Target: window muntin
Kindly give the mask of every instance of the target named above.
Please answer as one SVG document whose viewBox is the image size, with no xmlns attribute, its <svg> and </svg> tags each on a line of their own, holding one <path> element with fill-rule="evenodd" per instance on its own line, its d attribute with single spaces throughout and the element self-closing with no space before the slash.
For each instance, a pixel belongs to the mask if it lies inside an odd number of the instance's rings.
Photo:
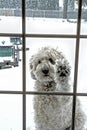
<svg viewBox="0 0 87 130">
<path fill-rule="evenodd" d="M 23 73 L 22 71 L 23 82 L 22 80 L 23 84 L 22 85 L 23 91 L 19 92 L 20 91 L 6 91 L 8 90 L 4 91 L 0 91 L 0 94 L 4 93 L 13 94 L 21 94 L 23 98 L 22 97 L 23 107 L 22 105 L 23 111 L 22 110 L 23 114 L 23 121 L 22 126 L 23 124 L 23 130 L 26 130 L 27 129 L 26 124 L 26 95 L 33 94 L 31 95 L 37 94 L 29 91 L 26 92 L 26 72 L 27 68 L 24 66 L 26 66 L 25 57 L 25 42 L 26 44 L 25 38 L 28 38 L 26 37 L 31 38 L 29 37 L 33 38 L 37 38 L 35 37 L 42 38 L 40 37 L 48 38 L 46 37 L 51 37 L 55 38 L 53 37 L 62 38 L 60 37 L 65 38 L 76 38 L 76 44 L 79 44 L 80 38 L 85 38 L 86 40 L 87 36 L 87 35 L 84 35 L 84 34 L 80 36 L 79 33 L 80 27 L 80 13 L 79 12 L 81 12 L 80 8 L 79 11 L 78 11 L 79 15 L 78 16 L 76 30 L 79 30 L 74 32 L 77 32 L 72 35 L 72 33 L 65 34 L 61 33 L 60 33 L 56 35 L 55 31 L 53 36 L 53 34 L 51 35 L 50 35 L 46 33 L 46 34 L 45 36 L 43 32 L 42 35 L 39 35 L 39 33 L 36 33 L 39 31 L 35 31 L 35 35 L 33 32 L 32 34 L 33 29 L 30 33 L 25 31 L 28 29 L 24 30 L 26 29 L 24 28 L 28 26 L 25 26 L 25 3 L 24 5 L 25 1 L 26 0 L 22 0 L 22 20 L 23 26 L 21 27 L 24 27 L 20 30 L 22 30 L 22 34 L 24 35 L 21 35 L 23 39 L 23 58 L 22 62 L 23 66 L 22 65 L 23 69 L 22 67 Z M 77 79 L 74 79 L 75 83 L 74 84 L 74 93 L 72 93 L 73 97 L 73 110 L 75 107 L 74 108 L 75 104 L 75 97 L 78 95 L 85 96 L 83 95 L 87 96 L 87 93 L 77 93 L 76 95 L 76 91 L 75 89 L 77 86 Z M 18 34 L 15 34 L 15 31 L 9 34 L 10 31 L 7 30 L 3 31 L 3 29 L 0 33 L 0 37 L 3 36 L 11 36 L 9 35 L 16 36 L 20 36 L 19 31 L 18 33 L 16 32 Z M 78 68 L 78 62 L 76 61 L 75 67 Z M 81 7 L 81 1 L 83 0 L 79 0 L 79 7 Z M 74 77 L 76 75 L 77 78 L 77 72 L 76 70 Z M 74 125 L 73 126 L 73 130 L 74 130 Z M 72 120 L 73 125 L 74 123 Z M 78 51 L 77 54 L 79 51 L 77 48 Z M 76 59 L 76 54 L 75 57 Z M 36 93 L 39 94 L 41 93 Z M 75 114 L 74 112 L 73 115 Z M 74 115 L 73 118 L 74 120 Z M 78 8 L 76 9 L 78 10 Z M 4 31 L 4 35 L 3 33 Z M 77 59 L 78 61 L 78 58 Z"/>
</svg>

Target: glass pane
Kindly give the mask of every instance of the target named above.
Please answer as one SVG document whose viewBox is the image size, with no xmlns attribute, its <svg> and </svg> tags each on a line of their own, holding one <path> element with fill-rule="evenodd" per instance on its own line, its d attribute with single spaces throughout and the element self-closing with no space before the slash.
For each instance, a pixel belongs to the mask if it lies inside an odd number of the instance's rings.
<svg viewBox="0 0 87 130">
<path fill-rule="evenodd" d="M 22 11 L 21 10 L 22 4 L 21 0 L 0 0 L 0 33 L 21 33 L 22 31 L 22 20 L 21 15 L 22 17 Z"/>
<path fill-rule="evenodd" d="M 22 58 L 22 41 L 21 37 L 0 37 L 0 90 L 22 90 L 22 60 L 21 62 Z"/>
<path fill-rule="evenodd" d="M 35 130 L 35 125 L 34 118 L 34 114 L 33 101 L 33 95 L 29 96 L 26 96 L 26 127 L 27 129 L 25 130 Z"/>
<path fill-rule="evenodd" d="M 63 96 L 53 95 L 55 96 L 51 95 L 37 95 L 33 96 L 27 96 L 27 101 L 26 104 L 27 102 L 26 110 L 27 114 L 26 112 L 27 120 L 27 129 L 30 130 L 57 130 L 59 127 L 59 130 L 63 130 L 65 128 L 69 128 L 67 127 L 71 126 L 72 122 L 71 119 L 72 121 L 72 97 L 70 96 Z M 69 116 L 69 118 L 66 117 Z"/>
<path fill-rule="evenodd" d="M 22 97 L 18 95 L 8 95 L 2 94 L 4 95 L 0 95 L 0 129 L 3 130 L 22 130 Z"/>
<path fill-rule="evenodd" d="M 87 62 L 86 58 L 87 54 L 87 39 L 81 39 L 80 44 L 80 49 L 79 58 L 79 62 L 78 75 L 78 86 L 77 91 L 83 93 L 81 92 L 87 93 L 87 77 L 86 79 L 87 75 L 86 77 L 87 69 Z M 84 56 L 85 56 L 85 57 L 84 58 Z"/>
<path fill-rule="evenodd" d="M 71 67 L 71 75 L 68 75 L 71 77 L 70 80 L 68 80 L 70 83 L 71 87 L 71 91 L 72 91 L 73 79 L 74 65 L 74 61 L 75 45 L 75 41 L 76 43 L 75 39 L 71 40 L 72 39 L 51 39 L 45 38 L 47 39 L 43 38 L 45 39 L 41 38 L 40 39 L 36 38 L 27 38 L 26 41 L 26 47 L 29 48 L 29 51 L 26 52 L 26 70 L 27 68 L 26 74 L 27 90 L 28 91 L 33 91 L 34 89 L 34 81 L 37 81 L 33 79 L 36 79 L 33 77 L 34 75 L 30 75 L 30 73 L 33 74 L 31 73 L 32 71 L 32 64 L 29 65 L 30 60 L 32 56 L 32 55 L 36 55 L 39 52 L 37 51 L 43 47 L 50 47 L 55 49 L 55 51 L 49 52 L 48 50 L 49 54 L 48 59 L 52 59 L 50 61 L 50 63 L 48 60 L 50 66 L 56 66 L 55 62 L 56 62 L 57 59 L 55 53 L 58 53 L 59 56 L 59 53 L 57 52 L 62 52 L 64 56 L 65 56 L 67 60 L 66 64 L 67 65 L 66 70 L 68 66 L 69 67 L 68 71 Z M 45 57 L 45 55 L 48 55 L 46 51 L 45 54 L 43 50 L 41 54 L 37 55 L 35 62 L 36 65 L 39 59 L 38 58 L 42 56 Z M 54 81 L 54 77 L 53 76 L 56 74 L 52 72 L 52 77 L 52 81 Z M 50 75 L 52 70 L 55 71 L 54 70 L 54 69 L 52 68 L 53 69 L 49 71 Z M 49 83 L 49 79 L 46 77 L 41 78 L 44 79 L 47 78 Z M 53 59 L 50 58 L 52 58 L 50 55 L 51 53 L 53 56 Z M 42 72 L 41 70 L 41 75 L 43 75 Z M 69 62 L 69 66 L 67 63 L 67 62 Z M 65 64 L 64 61 L 63 63 Z M 58 62 L 57 64 L 59 64 Z M 41 66 L 43 66 L 42 64 Z M 62 55 L 61 56 L 62 58 Z M 54 61 L 51 61 L 52 60 Z M 55 63 L 52 63 L 53 62 Z"/>
<path fill-rule="evenodd" d="M 64 2 L 61 0 L 32 0 L 28 1 L 26 0 L 26 33 L 49 34 L 49 33 L 52 34 L 76 34 L 77 20 L 77 16 L 78 12 L 77 8 L 76 3 L 74 0 L 70 1 L 72 0 L 65 0 Z"/>
<path fill-rule="evenodd" d="M 75 121 L 77 122 L 74 122 L 80 125 L 77 125 L 79 130 L 80 129 L 86 130 L 87 128 L 87 117 L 86 119 L 87 115 L 87 97 L 82 96 L 78 96 L 80 97 L 76 97 L 78 98 L 76 104 L 76 120 Z M 78 128 L 74 129 L 77 130 L 77 129 Z"/>
<path fill-rule="evenodd" d="M 82 0 L 82 10 L 81 23 L 81 34 L 86 34 L 87 36 L 87 25 L 86 27 L 87 23 L 87 1 L 86 0 Z"/>
</svg>

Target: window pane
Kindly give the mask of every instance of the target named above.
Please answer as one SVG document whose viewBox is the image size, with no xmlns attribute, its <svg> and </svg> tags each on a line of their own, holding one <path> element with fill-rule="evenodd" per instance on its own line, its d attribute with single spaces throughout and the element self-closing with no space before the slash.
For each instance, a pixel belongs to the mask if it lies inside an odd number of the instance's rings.
<svg viewBox="0 0 87 130">
<path fill-rule="evenodd" d="M 34 78 L 34 77 L 31 78 L 30 71 L 31 73 L 32 68 L 30 70 L 30 67 L 32 67 L 32 65 L 29 67 L 29 60 L 31 59 L 32 55 L 35 55 L 38 51 L 40 49 L 43 47 L 49 47 L 54 48 L 60 52 L 64 53 L 63 54 L 66 58 L 70 64 L 71 68 L 71 76 L 70 74 L 71 80 L 70 78 L 71 92 L 73 87 L 72 88 L 73 83 L 72 85 L 73 79 L 74 66 L 74 62 L 75 46 L 75 39 L 71 40 L 72 39 L 53 39 L 45 38 L 47 39 L 43 38 L 45 39 L 41 38 L 40 39 L 36 38 L 27 38 L 26 41 L 26 47 L 29 48 L 29 51 L 26 52 L 26 70 L 27 68 L 26 75 L 27 80 L 26 78 L 27 86 L 27 91 L 30 91 L 34 90 L 34 81 L 36 80 L 31 79 Z M 55 52 L 52 52 L 52 54 L 54 53 L 55 55 Z M 37 61 L 38 59 L 40 57 L 37 57 Z M 44 54 L 41 55 L 44 56 Z M 56 60 L 56 55 L 55 58 Z M 36 65 L 36 60 L 35 63 Z"/>
<path fill-rule="evenodd" d="M 0 129 L 3 130 L 22 130 L 22 99 L 21 99 L 22 97 L 18 95 L 8 95 L 2 94 L 4 95 L 0 95 Z"/>
<path fill-rule="evenodd" d="M 0 37 L 0 90 L 22 90 L 22 60 L 21 62 L 22 58 L 22 39 L 19 37 Z"/>
<path fill-rule="evenodd" d="M 36 0 L 32 0 L 28 1 L 26 0 L 26 33 L 49 34 L 49 33 L 54 34 L 76 34 L 77 20 L 77 16 L 78 12 L 77 9 L 77 5 L 75 1 L 74 0 L 72 1 L 65 0 L 64 2 L 61 0 L 44 0 L 46 1 L 42 0 L 40 1 Z"/>
<path fill-rule="evenodd" d="M 27 114 L 26 112 L 27 120 L 27 129 L 30 130 L 36 130 L 35 127 L 39 130 L 43 129 L 43 130 L 47 129 L 52 130 L 57 130 L 59 127 L 61 130 L 68 127 L 72 124 L 72 97 L 70 96 L 65 96 L 61 97 L 63 96 L 53 95 L 55 96 L 51 95 L 35 95 L 33 96 L 27 96 L 27 101 L 26 104 L 27 102 L 26 110 Z M 69 118 L 66 117 L 69 116 Z M 62 104 L 63 103 L 65 104 Z"/>
<path fill-rule="evenodd" d="M 87 69 L 87 62 L 86 58 L 87 54 L 87 39 L 81 39 L 80 44 L 80 49 L 79 58 L 79 62 L 78 75 L 78 87 L 77 91 L 79 92 L 83 92 L 87 93 L 87 77 L 86 79 L 87 75 L 86 77 Z"/>
<path fill-rule="evenodd" d="M 87 129 L 87 118 L 86 117 L 87 117 L 87 97 L 84 97 L 84 96 L 79 96 L 79 97 L 77 97 L 78 99 L 77 99 L 77 102 L 76 102 L 77 106 L 76 106 L 76 119 L 78 119 L 79 122 L 78 122 L 79 125 L 78 126 L 80 130 L 80 126 L 81 126 L 81 124 L 83 124 L 82 126 L 83 126 L 83 129 L 85 130 L 85 129 Z M 76 128 L 75 130 L 77 130 Z M 78 100 L 80 100 L 78 101 Z M 80 101 L 80 103 L 79 102 Z M 79 119 L 78 118 L 79 118 Z M 76 121 L 77 122 L 77 121 Z"/>
<path fill-rule="evenodd" d="M 21 20 L 22 13 L 21 9 L 22 5 L 21 0 L 0 0 L 0 33 L 21 33 L 22 31 L 22 18 Z"/>
<path fill-rule="evenodd" d="M 33 101 L 33 95 L 29 96 L 26 96 L 26 127 L 27 129 L 25 130 L 35 130 L 35 125 L 34 118 L 34 114 Z"/>
<path fill-rule="evenodd" d="M 82 3 L 82 7 L 83 5 L 82 10 L 81 23 L 81 34 L 86 34 L 87 36 L 87 25 L 86 27 L 87 21 L 87 1 L 83 0 Z"/>
</svg>

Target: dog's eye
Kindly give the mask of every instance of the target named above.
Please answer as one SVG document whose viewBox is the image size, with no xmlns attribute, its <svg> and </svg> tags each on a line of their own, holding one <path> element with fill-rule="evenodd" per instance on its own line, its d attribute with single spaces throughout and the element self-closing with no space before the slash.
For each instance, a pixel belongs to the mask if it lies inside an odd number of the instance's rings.
<svg viewBox="0 0 87 130">
<path fill-rule="evenodd" d="M 50 63 L 55 64 L 54 60 L 51 58 L 49 58 Z"/>
<path fill-rule="evenodd" d="M 39 64 L 42 62 L 39 60 L 38 63 Z"/>
</svg>

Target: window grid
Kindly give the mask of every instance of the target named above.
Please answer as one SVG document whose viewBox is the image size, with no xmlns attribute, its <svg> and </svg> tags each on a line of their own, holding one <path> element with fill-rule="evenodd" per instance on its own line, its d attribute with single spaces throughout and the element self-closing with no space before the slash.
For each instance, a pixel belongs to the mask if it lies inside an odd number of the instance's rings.
<svg viewBox="0 0 87 130">
<path fill-rule="evenodd" d="M 26 58 L 25 45 L 25 30 L 26 32 L 25 28 L 26 24 L 25 26 L 25 0 L 22 0 L 22 33 L 23 37 L 22 35 L 23 43 L 23 47 L 22 56 L 23 60 L 22 65 L 23 69 L 22 72 L 23 76 L 22 74 L 23 81 L 22 79 L 23 83 L 23 92 L 22 96 L 23 100 L 22 98 L 23 104 L 22 102 L 23 106 L 23 130 L 26 130 L 26 93 L 25 95 L 26 89 Z"/>
<path fill-rule="evenodd" d="M 78 13 L 77 28 L 77 32 L 76 45 L 75 59 L 75 65 L 74 69 L 75 67 L 74 72 L 74 79 L 73 92 L 74 93 L 73 97 L 73 101 L 72 114 L 72 130 L 76 129 L 75 128 L 75 117 L 76 103 L 76 96 L 77 88 L 77 84 L 78 70 L 78 65 L 79 61 L 78 63 L 79 59 L 79 53 L 80 39 L 80 35 L 81 21 L 81 10 L 82 4 L 82 0 L 79 0 L 79 4 Z"/>
<path fill-rule="evenodd" d="M 81 14 L 82 0 L 79 0 L 78 16 L 77 21 L 77 34 L 75 35 L 68 35 L 62 34 L 64 35 L 56 34 L 26 34 L 26 27 L 25 16 L 26 18 L 25 11 L 25 0 L 22 0 L 22 34 L 18 34 L 14 33 L 16 34 L 4 33 L 0 33 L 0 37 L 4 36 L 5 37 L 13 36 L 16 37 L 16 36 L 18 37 L 22 37 L 23 41 L 22 60 L 23 58 L 22 63 L 22 83 L 23 81 L 22 91 L 4 91 L 0 90 L 0 94 L 20 94 L 22 95 L 23 111 L 23 130 L 26 130 L 26 95 L 60 95 L 73 96 L 72 115 L 72 130 L 75 130 L 74 125 L 75 127 L 75 115 L 76 101 L 76 97 L 79 96 L 87 96 L 87 93 L 77 93 L 77 85 L 78 69 L 78 64 L 79 54 L 80 38 L 87 38 L 87 35 L 80 35 L 81 21 Z M 75 58 L 74 77 L 73 92 L 68 93 L 60 92 L 40 92 L 26 91 L 26 40 L 27 36 L 29 38 L 76 38 L 76 47 Z"/>
</svg>

